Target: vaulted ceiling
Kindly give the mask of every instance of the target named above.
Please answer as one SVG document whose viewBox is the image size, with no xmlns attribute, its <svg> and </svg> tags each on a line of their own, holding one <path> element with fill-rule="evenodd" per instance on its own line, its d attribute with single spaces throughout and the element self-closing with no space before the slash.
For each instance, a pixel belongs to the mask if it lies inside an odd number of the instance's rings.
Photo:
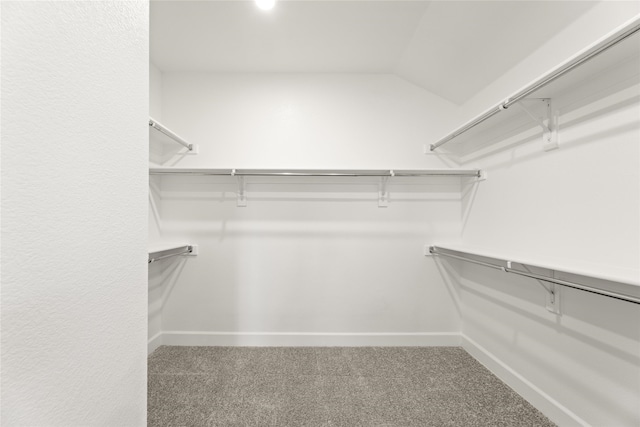
<svg viewBox="0 0 640 427">
<path fill-rule="evenodd" d="M 223 73 L 392 73 L 457 104 L 463 103 L 595 5 L 594 1 L 387 1 L 373 0 L 340 1 L 280 0 L 272 11 L 260 11 L 252 1 L 234 0 L 230 1 L 151 1 L 151 61 L 163 71 L 202 71 Z"/>
</svg>

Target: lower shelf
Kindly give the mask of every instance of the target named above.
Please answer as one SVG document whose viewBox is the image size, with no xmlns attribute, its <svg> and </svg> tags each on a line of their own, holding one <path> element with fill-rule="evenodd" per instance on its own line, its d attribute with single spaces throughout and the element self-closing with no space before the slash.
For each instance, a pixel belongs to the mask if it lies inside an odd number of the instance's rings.
<svg viewBox="0 0 640 427">
<path fill-rule="evenodd" d="M 195 248 L 191 245 L 186 245 L 168 245 L 158 246 L 149 249 L 148 254 L 148 264 L 163 259 L 175 256 L 193 254 Z"/>
</svg>

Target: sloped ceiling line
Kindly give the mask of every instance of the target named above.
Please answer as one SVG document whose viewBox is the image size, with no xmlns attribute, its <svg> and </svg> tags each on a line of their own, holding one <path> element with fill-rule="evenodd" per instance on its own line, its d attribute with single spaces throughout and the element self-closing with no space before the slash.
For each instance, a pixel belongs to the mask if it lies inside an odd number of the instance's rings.
<svg viewBox="0 0 640 427">
<path fill-rule="evenodd" d="M 151 61 L 163 71 L 200 71 L 218 73 L 391 73 L 456 104 L 462 104 L 519 62 L 598 2 L 591 1 L 399 1 L 281 1 L 271 13 L 260 12 L 251 1 L 151 1 Z"/>
</svg>

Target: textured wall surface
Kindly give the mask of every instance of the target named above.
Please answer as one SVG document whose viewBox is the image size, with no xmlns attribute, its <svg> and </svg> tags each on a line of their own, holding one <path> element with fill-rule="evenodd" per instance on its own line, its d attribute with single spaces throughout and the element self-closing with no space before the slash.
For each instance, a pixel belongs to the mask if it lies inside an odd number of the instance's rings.
<svg viewBox="0 0 640 427">
<path fill-rule="evenodd" d="M 146 425 L 146 327 L 147 281 L 146 262 L 147 214 L 148 6 L 145 2 L 2 2 L 2 357 L 2 425 L 111 425 Z"/>
</svg>

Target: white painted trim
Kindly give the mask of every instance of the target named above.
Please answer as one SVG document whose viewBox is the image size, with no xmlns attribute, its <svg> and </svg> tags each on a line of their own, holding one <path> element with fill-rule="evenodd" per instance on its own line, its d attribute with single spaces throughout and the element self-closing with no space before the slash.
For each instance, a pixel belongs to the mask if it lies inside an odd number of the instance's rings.
<svg viewBox="0 0 640 427">
<path fill-rule="evenodd" d="M 158 332 L 158 333 L 148 340 L 148 355 L 150 355 L 156 349 L 160 346 L 164 344 L 163 336 L 163 332 Z"/>
<path fill-rule="evenodd" d="M 276 333 L 266 332 L 204 332 L 182 331 L 166 331 L 162 333 L 161 341 L 163 345 L 194 346 L 461 346 L 460 337 L 458 332 L 432 333 L 324 333 L 280 332 Z"/>
<path fill-rule="evenodd" d="M 589 426 L 589 424 L 577 415 L 550 396 L 503 362 L 479 344 L 461 332 L 461 343 L 463 348 L 473 357 L 540 411 L 552 421 L 558 425 L 563 426 Z"/>
</svg>

